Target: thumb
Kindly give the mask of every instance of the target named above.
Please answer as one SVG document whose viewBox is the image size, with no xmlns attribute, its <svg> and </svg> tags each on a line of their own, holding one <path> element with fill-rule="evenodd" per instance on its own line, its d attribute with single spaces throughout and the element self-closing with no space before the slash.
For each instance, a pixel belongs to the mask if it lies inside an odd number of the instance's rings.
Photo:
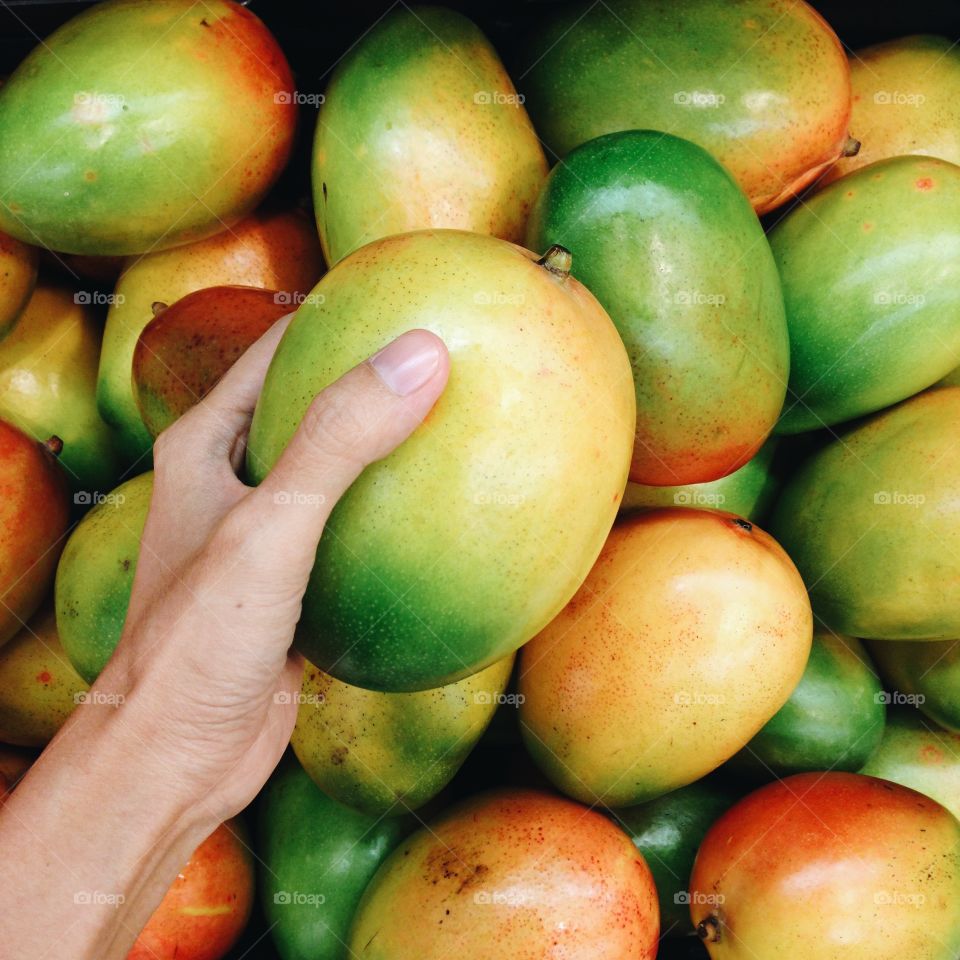
<svg viewBox="0 0 960 960">
<path fill-rule="evenodd" d="M 260 485 L 234 509 L 240 512 L 245 533 L 245 555 L 270 558 L 266 567 L 287 582 L 306 584 L 325 523 L 336 503 L 366 466 L 386 456 L 413 432 L 436 402 L 447 382 L 450 361 L 443 341 L 427 330 L 410 330 L 320 393 L 313 401 L 276 465 Z"/>
</svg>

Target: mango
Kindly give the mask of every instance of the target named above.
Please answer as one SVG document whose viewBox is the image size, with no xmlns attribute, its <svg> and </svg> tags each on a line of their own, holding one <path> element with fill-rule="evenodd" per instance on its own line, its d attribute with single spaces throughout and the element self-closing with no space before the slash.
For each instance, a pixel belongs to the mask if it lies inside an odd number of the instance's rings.
<svg viewBox="0 0 960 960">
<path fill-rule="evenodd" d="M 781 956 L 809 960 L 877 960 L 883 958 L 954 960 L 960 947 L 957 905 L 960 900 L 960 822 L 940 804 L 908 788 L 871 777 L 842 772 L 802 773 L 768 785 L 741 800 L 712 826 L 698 852 L 691 880 L 691 917 L 713 960 L 765 960 Z"/>
<path fill-rule="evenodd" d="M 791 560 L 771 537 L 744 519 L 715 511 L 669 508 L 646 511 L 616 526 L 583 586 L 561 613 L 522 650 L 519 671 L 521 731 L 534 761 L 561 791 L 586 803 L 617 807 L 638 804 L 694 782 L 719 766 L 750 740 L 786 701 L 803 674 L 811 646 L 812 616 L 805 588 Z"/>
<path fill-rule="evenodd" d="M 281 960 L 346 960 L 346 943 L 354 914 L 363 893 L 382 861 L 417 825 L 411 816 L 391 817 L 369 816 L 337 803 L 321 791 L 296 762 L 284 762 L 261 793 L 257 850 L 262 909 Z"/>
<path fill-rule="evenodd" d="M 120 467 L 112 433 L 97 411 L 95 394 L 102 325 L 83 295 L 61 286 L 42 283 L 37 287 L 16 328 L 0 344 L 0 415 L 40 441 L 54 434 L 64 442 L 59 458 L 79 503 L 89 502 L 93 491 L 109 491 L 119 479 Z"/>
<path fill-rule="evenodd" d="M 771 515 L 771 531 L 794 560 L 808 587 L 814 611 L 823 624 L 841 634 L 874 639 L 927 640 L 960 637 L 960 516 L 953 507 L 960 496 L 960 453 L 953 439 L 954 426 L 960 418 L 960 387 L 930 390 L 856 425 L 808 459 L 787 483 Z"/>
<path fill-rule="evenodd" d="M 62 443 L 56 436 L 42 445 L 6 421 L 0 419 L 0 599 L 0 647 L 10 640 L 39 608 L 52 584 L 69 523 L 70 506 L 66 477 L 55 457 Z"/>
<path fill-rule="evenodd" d="M 852 156 L 840 158 L 818 182 L 821 186 L 875 161 L 901 155 L 927 155 L 960 165 L 960 52 L 953 41 L 943 36 L 915 35 L 887 41 L 860 50 L 850 56 L 852 99 L 851 128 L 861 143 L 860 151 Z"/>
<path fill-rule="evenodd" d="M 290 311 L 287 295 L 276 291 L 244 286 L 217 286 L 196 291 L 168 306 L 156 305 L 155 315 L 138 338 L 133 357 L 133 387 L 139 412 L 145 428 L 155 437 L 207 394 L 245 350 L 277 320 Z"/>
<path fill-rule="evenodd" d="M 573 254 L 573 274 L 594 293 L 618 328 L 631 362 L 637 401 L 637 426 L 630 480 L 647 485 L 672 486 L 717 480 L 744 465 L 755 454 L 776 423 L 784 398 L 789 365 L 789 343 L 777 269 L 757 218 L 732 178 L 706 151 L 685 140 L 655 131 L 629 131 L 596 138 L 573 150 L 551 173 L 531 215 L 526 246 L 538 250 L 560 243 Z"/>
<path fill-rule="evenodd" d="M 943 731 L 927 721 L 913 709 L 901 707 L 891 710 L 883 738 L 860 771 L 865 774 L 898 783 L 924 794 L 939 803 L 960 819 L 960 734 Z"/>
<path fill-rule="evenodd" d="M 262 211 L 248 217 L 232 228 L 199 243 L 130 260 L 120 278 L 107 317 L 97 382 L 97 402 L 103 418 L 117 430 L 122 450 L 131 462 L 145 459 L 152 447 L 152 438 L 141 419 L 132 384 L 133 357 L 139 336 L 153 318 L 154 303 L 170 305 L 188 294 L 205 287 L 233 284 L 270 288 L 285 294 L 292 310 L 301 294 L 310 289 L 322 272 L 322 258 L 313 225 L 303 213 Z"/>
<path fill-rule="evenodd" d="M 626 834 L 604 816 L 565 799 L 529 790 L 503 790 L 486 793 L 455 806 L 402 843 L 380 867 L 359 904 L 349 941 L 349 956 L 358 960 L 448 960 L 452 957 L 468 957 L 472 960 L 558 956 L 599 960 L 651 960 L 656 955 L 658 931 L 657 895 L 649 868 Z"/>
<path fill-rule="evenodd" d="M 534 124 L 549 147 L 560 157 L 599 135 L 631 129 L 657 129 L 696 142 L 728 168 L 759 214 L 774 209 L 812 182 L 847 149 L 850 108 L 850 73 L 842 46 L 829 26 L 812 7 L 800 0 L 690 0 L 611 0 L 602 4 L 584 2 L 544 12 L 517 68 Z"/>
<path fill-rule="evenodd" d="M 58 637 L 54 612 L 51 606 L 37 614 L 0 652 L 0 742 L 30 747 L 43 747 L 50 741 L 79 703 L 86 699 L 88 686 L 72 667 Z"/>
<path fill-rule="evenodd" d="M 780 469 L 774 464 L 779 438 L 771 437 L 745 465 L 722 478 L 704 483 L 659 487 L 628 482 L 621 504 L 620 513 L 624 515 L 649 507 L 679 506 L 721 510 L 739 515 L 751 521 L 762 521 L 775 499 L 780 485 Z"/>
<path fill-rule="evenodd" d="M 492 719 L 510 678 L 514 657 L 512 653 L 478 673 L 442 688 L 409 693 L 380 693 L 345 684 L 308 663 L 304 671 L 297 721 L 290 744 L 311 778 L 333 799 L 374 817 L 420 807 L 438 793 L 456 773 Z"/>
<path fill-rule="evenodd" d="M 402 7 L 391 10 L 355 43 L 334 70 L 319 115 L 313 149 L 312 175 L 314 206 L 324 255 L 331 266 L 360 246 L 389 235 L 430 227 L 464 229 L 521 243 L 527 216 L 548 169 L 544 154 L 525 109 L 493 47 L 471 20 L 443 7 Z"/>
<path fill-rule="evenodd" d="M 770 233 L 770 242 L 780 273 L 789 329 L 791 365 L 788 395 L 777 432 L 794 433 L 846 421 L 894 404 L 933 384 L 960 363 L 960 167 L 933 158 L 897 157 L 858 170 L 792 209 Z"/>
<path fill-rule="evenodd" d="M 38 261 L 38 250 L 0 231 L 0 341 L 4 338 L 14 327 L 25 306 L 29 301 L 37 279 Z"/>
<path fill-rule="evenodd" d="M 55 596 L 56 623 L 61 642 L 72 664 L 83 679 L 92 684 L 111 656 L 120 639 L 130 599 L 142 535 L 152 494 L 153 474 L 148 472 L 127 481 L 102 498 L 74 529 L 67 542 L 56 573 Z"/>
<path fill-rule="evenodd" d="M 909 641 L 892 641 L 878 640 L 869 642 L 869 650 L 888 686 L 887 701 L 912 704 L 937 724 L 955 733 L 960 733 L 960 641 L 950 639 L 919 644 Z"/>
<path fill-rule="evenodd" d="M 144 253 L 199 240 L 232 225 L 259 203 L 286 163 L 292 144 L 296 117 L 290 69 L 276 41 L 251 11 L 229 0 L 210 0 L 199 7 L 190 0 L 107 0 L 74 17 L 36 47 L 0 90 L 0 229 L 25 242 L 68 253 L 108 255 Z"/>
<path fill-rule="evenodd" d="M 731 787 L 713 778 L 706 778 L 645 803 L 611 812 L 610 816 L 628 833 L 650 867 L 658 894 L 661 931 L 661 937 L 688 935 L 693 932 L 689 914 L 689 878 L 697 851 L 708 829 L 740 797 Z"/>
<path fill-rule="evenodd" d="M 274 355 L 252 422 L 247 450 L 247 472 L 258 483 L 275 463 L 316 393 L 413 326 L 428 329 L 445 340 L 452 359 L 448 387 L 422 425 L 391 455 L 366 469 L 335 507 L 319 545 L 296 638 L 297 647 L 309 661 L 344 682 L 380 691 L 413 691 L 444 686 L 500 660 L 528 640 L 560 610 L 585 577 L 613 521 L 626 479 L 634 433 L 634 397 L 628 359 L 615 327 L 593 296 L 568 273 L 569 253 L 558 248 L 542 258 L 497 238 L 459 231 L 433 230 L 388 237 L 360 249 L 329 272 L 299 309 Z"/>
<path fill-rule="evenodd" d="M 886 710 L 880 681 L 862 644 L 855 638 L 840 636 L 824 630 L 814 633 L 810 656 L 802 678 L 783 706 L 730 762 L 732 769 L 766 779 L 812 770 L 832 770 L 859 771 L 883 736 Z"/>
<path fill-rule="evenodd" d="M 126 960 L 220 960 L 227 955 L 248 923 L 254 900 L 254 877 L 253 860 L 246 831 L 240 819 L 232 819 L 220 825 L 193 853 L 138 936 Z"/>
</svg>

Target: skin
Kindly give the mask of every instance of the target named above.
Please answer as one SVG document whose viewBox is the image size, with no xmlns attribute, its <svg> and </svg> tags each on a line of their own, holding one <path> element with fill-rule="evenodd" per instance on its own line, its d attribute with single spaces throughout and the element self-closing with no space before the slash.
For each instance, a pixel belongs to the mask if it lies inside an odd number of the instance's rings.
<svg viewBox="0 0 960 960">
<path fill-rule="evenodd" d="M 521 731 L 535 761 L 557 787 L 582 802 L 619 808 L 649 800 L 699 779 L 728 759 L 783 705 L 802 675 L 811 647 L 812 617 L 803 583 L 788 556 L 768 534 L 739 518 L 718 512 L 677 508 L 650 510 L 615 527 L 593 569 L 572 601 L 521 653 L 519 679 Z"/>
<path fill-rule="evenodd" d="M 888 691 L 914 697 L 919 710 L 936 723 L 955 733 L 960 733 L 960 640 L 949 639 L 941 641 L 918 644 L 908 641 L 872 641 L 869 645 L 870 653 L 887 683 Z"/>
<path fill-rule="evenodd" d="M 728 787 L 713 780 L 701 780 L 646 803 L 612 812 L 611 816 L 628 834 L 650 867 L 659 897 L 661 936 L 685 936 L 692 932 L 689 913 L 689 877 L 699 845 L 710 827 L 740 796 Z"/>
<path fill-rule="evenodd" d="M 941 804 L 960 819 L 960 734 L 943 731 L 932 724 L 911 707 L 891 710 L 884 738 L 862 769 L 862 773 L 901 784 L 926 795 Z"/>
<path fill-rule="evenodd" d="M 808 458 L 787 483 L 771 518 L 771 530 L 793 559 L 807 584 L 815 613 L 823 624 L 838 633 L 872 639 L 931 640 L 960 637 L 960 581 L 955 570 L 960 551 L 960 519 L 953 506 L 960 494 L 960 453 L 953 441 L 952 430 L 960 414 L 960 388 L 944 388 L 926 392 L 865 421 Z"/>
<path fill-rule="evenodd" d="M 437 7 L 404 8 L 390 12 L 359 40 L 339 63 L 330 80 L 319 116 L 313 150 L 312 178 L 315 213 L 325 256 L 331 266 L 361 245 L 392 234 L 433 227 L 468 230 L 522 243 L 526 219 L 548 170 L 543 150 L 511 81 L 495 50 L 475 25 L 460 14 Z"/>
<path fill-rule="evenodd" d="M 53 582 L 55 571 L 69 523 L 69 496 L 65 475 L 50 450 L 5 421 L 0 420 L 0 601 L 0 646 L 9 641 L 38 609 Z"/>
<path fill-rule="evenodd" d="M 735 770 L 766 779 L 812 770 L 838 770 L 854 772 L 859 771 L 883 736 L 886 714 L 880 681 L 862 644 L 853 638 L 818 630 L 814 635 L 811 654 L 802 678 L 784 705 L 729 763 Z"/>
<path fill-rule="evenodd" d="M 119 642 L 127 614 L 140 552 L 140 544 L 152 496 L 154 475 L 150 471 L 122 484 L 89 512 L 74 530 L 67 541 L 57 571 L 55 591 L 55 605 L 58 633 L 64 649 L 77 672 L 90 684 L 95 681 Z"/>
<path fill-rule="evenodd" d="M 560 243 L 573 253 L 573 274 L 597 296 L 622 336 L 633 370 L 637 407 L 637 426 L 630 480 L 660 486 L 710 482 L 737 470 L 753 457 L 774 426 L 783 403 L 789 364 L 789 342 L 777 271 L 757 217 L 728 173 L 705 151 L 686 140 L 647 130 L 611 134 L 574 149 L 551 174 L 530 218 L 526 246 L 537 251 Z"/>
<path fill-rule="evenodd" d="M 276 290 L 288 294 L 290 305 L 313 286 L 322 272 L 322 260 L 314 227 L 302 212 L 261 212 L 249 216 L 231 228 L 206 240 L 183 247 L 130 260 L 116 285 L 115 300 L 108 311 L 97 382 L 97 404 L 104 419 L 115 428 L 125 456 L 144 467 L 153 441 L 140 416 L 132 383 L 132 362 L 138 337 L 153 318 L 153 303 L 171 304 L 199 289 L 226 284 L 253 286 Z"/>
<path fill-rule="evenodd" d="M 780 272 L 790 334 L 791 359 L 789 393 L 777 431 L 789 433 L 815 429 L 871 413 L 912 395 L 934 383 L 960 363 L 960 227 L 960 167 L 934 158 L 896 157 L 855 172 L 794 208 L 770 233 L 770 242 Z"/>
<path fill-rule="evenodd" d="M 288 298 L 277 291 L 241 286 L 218 286 L 199 290 L 158 311 L 140 335 L 133 356 L 133 389 L 144 426 L 154 438 L 206 395 L 241 354 L 277 320 L 289 312 Z"/>
<path fill-rule="evenodd" d="M 749 520 L 760 521 L 768 512 L 776 496 L 780 483 L 779 472 L 773 467 L 778 438 L 770 438 L 744 466 L 722 478 L 705 483 L 680 486 L 655 487 L 628 482 L 621 505 L 621 516 L 647 507 L 688 506 L 700 509 L 718 509 L 740 515 Z"/>
<path fill-rule="evenodd" d="M 26 749 L 0 744 L 0 809 L 11 794 L 13 789 L 29 768 L 35 758 L 35 753 Z"/>
<path fill-rule="evenodd" d="M 254 901 L 254 866 L 246 832 L 240 820 L 234 819 L 221 825 L 200 845 L 181 869 L 172 885 L 140 934 L 126 960 L 219 960 L 227 954 L 247 925 Z"/>
<path fill-rule="evenodd" d="M 290 649 L 319 539 L 332 507 L 369 463 L 382 459 L 420 424 L 445 386 L 450 366 L 442 341 L 427 331 L 411 330 L 324 391 L 270 475 L 255 489 L 236 477 L 252 411 L 285 322 L 279 322 L 241 358 L 211 393 L 158 439 L 153 494 L 125 628 L 119 647 L 90 692 L 115 697 L 110 707 L 98 696 L 75 711 L 8 800 L 0 817 L 0 900 L 0 941 L 12 956 L 38 957 L 54 953 L 76 960 L 123 960 L 191 853 L 222 823 L 250 804 L 285 751 L 294 724 L 303 663 Z M 280 491 L 301 490 L 307 497 L 284 503 Z M 345 411 L 360 431 L 342 431 Z"/>
<path fill-rule="evenodd" d="M 36 282 L 38 263 L 38 251 L 35 247 L 27 245 L 0 231 L 0 341 L 12 330 L 30 299 Z"/>
<path fill-rule="evenodd" d="M 900 785 L 856 774 L 819 772 L 798 775 L 769 785 L 741 800 L 712 827 L 699 850 L 691 879 L 691 918 L 700 928 L 712 960 L 764 960 L 780 956 L 817 960 L 873 960 L 879 957 L 901 957 L 916 960 L 951 960 L 960 948 L 960 927 L 956 923 L 956 906 L 960 892 L 960 822 L 936 802 Z"/>
<path fill-rule="evenodd" d="M 0 742 L 30 747 L 43 747 L 50 741 L 86 694 L 88 686 L 73 668 L 58 638 L 52 607 L 36 615 L 24 629 L 0 651 Z"/>
<path fill-rule="evenodd" d="M 304 768 L 325 793 L 344 804 L 371 816 L 394 815 L 404 809 L 417 809 L 437 794 L 453 777 L 491 721 L 510 678 L 514 658 L 512 654 L 476 674 L 442 688 L 411 693 L 379 693 L 342 683 L 308 663 L 305 667 L 298 717 L 290 744 Z"/>
<path fill-rule="evenodd" d="M 199 7 L 186 0 L 113 0 L 76 16 L 35 48 L 0 90 L 0 121 L 5 133 L 0 149 L 0 228 L 25 242 L 68 253 L 101 255 L 138 254 L 196 241 L 224 229 L 252 211 L 286 164 L 293 141 L 297 106 L 276 94 L 293 90 L 291 71 L 276 41 L 249 10 L 224 0 L 209 0 Z"/>
<path fill-rule="evenodd" d="M 537 960 L 551 954 L 574 960 L 651 960 L 656 955 L 658 928 L 657 898 L 650 870 L 628 837 L 608 819 L 567 800 L 528 790 L 504 790 L 483 794 L 454 807 L 399 846 L 374 876 L 359 906 L 349 941 L 350 956 L 365 960 L 440 960 L 460 956 L 488 960 L 508 956 L 522 960 Z"/>
<path fill-rule="evenodd" d="M 272 938 L 283 960 L 343 960 L 350 927 L 361 896 L 383 860 L 417 825 L 412 816 L 391 817 L 371 816 L 342 805 L 323 793 L 295 761 L 281 767 L 268 784 L 260 804 L 258 855 L 263 866 L 260 872 L 261 901 Z"/>
<path fill-rule="evenodd" d="M 960 165 L 960 54 L 952 40 L 940 36 L 916 35 L 896 39 L 860 50 L 850 57 L 852 96 L 851 130 L 862 143 L 856 156 L 840 158 L 819 182 L 821 186 L 875 161 L 901 155 L 928 155 Z"/>
<path fill-rule="evenodd" d="M 274 463 L 316 392 L 408 326 L 417 325 L 444 337 L 456 365 L 456 376 L 426 423 L 403 448 L 364 474 L 335 510 L 321 544 L 298 632 L 297 647 L 311 663 L 347 683 L 384 691 L 410 691 L 446 685 L 502 659 L 548 623 L 583 581 L 613 522 L 626 479 L 634 429 L 634 397 L 628 359 L 615 328 L 592 295 L 573 278 L 537 263 L 534 254 L 499 239 L 456 231 L 420 231 L 371 243 L 331 270 L 299 310 L 273 362 L 253 420 L 247 454 L 248 475 L 256 483 Z M 357 427 L 346 421 L 342 429 L 353 435 Z"/>
<path fill-rule="evenodd" d="M 93 308 L 77 303 L 74 290 L 43 283 L 37 287 L 15 330 L 0 344 L 0 415 L 40 441 L 56 434 L 65 444 L 59 458 L 74 491 L 107 491 L 117 484 L 121 470 L 111 431 L 98 412 L 94 398 L 103 324 Z"/>
<path fill-rule="evenodd" d="M 668 0 L 616 0 L 599 6 L 585 3 L 549 16 L 534 36 L 516 76 L 539 134 L 560 157 L 584 142 L 604 134 L 630 129 L 656 129 L 688 139 L 706 149 L 730 171 L 759 214 L 774 209 L 808 184 L 839 157 L 846 144 L 850 110 L 850 73 L 842 47 L 830 27 L 810 6 L 798 0 L 694 0 L 679 5 Z"/>
</svg>

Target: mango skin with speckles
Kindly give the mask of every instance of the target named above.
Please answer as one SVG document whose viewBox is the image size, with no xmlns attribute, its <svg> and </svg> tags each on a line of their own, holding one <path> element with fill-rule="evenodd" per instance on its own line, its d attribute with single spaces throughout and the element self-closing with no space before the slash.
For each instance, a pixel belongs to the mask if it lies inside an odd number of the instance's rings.
<svg viewBox="0 0 960 960">
<path fill-rule="evenodd" d="M 892 405 L 928 387 L 960 364 L 960 167 L 935 158 L 897 157 L 867 166 L 835 182 L 791 211 L 771 232 L 769 237 L 781 278 L 790 336 L 791 366 L 787 399 L 776 432 L 796 433 L 850 420 Z"/>
<path fill-rule="evenodd" d="M 437 7 L 400 8 L 389 13 L 355 44 L 334 71 L 319 116 L 313 150 L 312 178 L 315 213 L 325 256 L 330 266 L 364 244 L 388 235 L 431 227 L 464 229 L 521 243 L 527 216 L 548 170 L 544 154 L 525 109 L 494 49 L 475 25 L 457 12 Z"/>
<path fill-rule="evenodd" d="M 836 632 L 865 639 L 940 640 L 960 637 L 960 515 L 955 508 L 960 496 L 960 451 L 955 440 L 955 428 L 960 419 L 960 387 L 943 387 L 925 392 L 856 425 L 806 460 L 785 486 L 769 520 L 770 529 L 789 554 L 805 580 L 818 621 Z"/>
<path fill-rule="evenodd" d="M 789 342 L 778 273 L 762 229 L 746 198 L 727 172 L 706 151 L 692 143 L 654 130 L 612 133 L 577 147 L 552 171 L 529 219 L 526 247 L 535 250 L 559 243 L 573 252 L 573 274 L 590 289 L 610 315 L 624 341 L 633 370 L 637 404 L 637 427 L 630 480 L 647 485 L 673 486 L 714 481 L 740 468 L 755 454 L 773 428 L 782 407 L 789 368 Z"/>
<path fill-rule="evenodd" d="M 525 52 L 513 69 L 539 134 L 555 153 L 562 157 L 581 144 L 603 134 L 632 129 L 655 129 L 686 138 L 706 149 L 730 171 L 759 214 L 772 210 L 803 189 L 839 157 L 846 146 L 850 112 L 850 77 L 846 56 L 834 32 L 813 8 L 799 0 L 613 0 L 596 5 L 590 1 L 542 14 Z"/>
<path fill-rule="evenodd" d="M 247 473 L 258 483 L 278 458 L 317 393 L 410 328 L 426 328 L 444 340 L 451 356 L 447 388 L 420 427 L 394 453 L 366 469 L 334 508 L 318 547 L 295 643 L 309 661 L 347 683 L 383 691 L 412 691 L 440 687 L 474 673 L 515 650 L 549 622 L 582 582 L 612 525 L 626 481 L 635 424 L 634 392 L 628 358 L 615 327 L 594 297 L 570 275 L 556 273 L 520 247 L 489 236 L 452 230 L 427 230 L 385 238 L 359 249 L 329 272 L 299 309 L 275 353 L 252 421 L 247 452 Z M 350 436 L 351 422 L 334 425 Z"/>
<path fill-rule="evenodd" d="M 38 250 L 0 231 L 0 341 L 12 330 L 30 299 L 37 279 L 38 261 Z"/>
<path fill-rule="evenodd" d="M 738 751 L 783 705 L 802 676 L 812 644 L 812 616 L 805 588 L 790 558 L 769 534 L 731 514 L 667 507 L 647 512 L 616 525 L 583 587 L 557 617 L 522 649 L 519 668 L 520 720 L 524 741 L 535 762 L 559 789 L 582 802 L 618 808 L 644 802 L 700 779 Z"/>
<path fill-rule="evenodd" d="M 478 795 L 451 809 L 399 845 L 374 876 L 358 907 L 349 941 L 349 955 L 360 960 L 448 960 L 453 957 L 468 957 L 472 960 L 536 960 L 553 955 L 578 960 L 654 960 L 659 928 L 657 895 L 649 868 L 625 832 L 601 814 L 565 799 L 529 790 L 501 790 Z"/>
<path fill-rule="evenodd" d="M 115 294 L 107 316 L 97 382 L 97 403 L 102 416 L 117 432 L 119 444 L 129 461 L 148 467 L 153 438 L 141 419 L 132 381 L 133 358 L 138 338 L 153 317 L 153 303 L 171 304 L 198 289 L 225 284 L 257 286 L 276 290 L 286 296 L 293 311 L 299 297 L 314 285 L 322 273 L 322 256 L 312 222 L 299 211 L 273 211 L 265 209 L 251 214 L 230 229 L 197 243 L 128 260 L 116 285 Z"/>
<path fill-rule="evenodd" d="M 893 958 L 917 960 L 953 960 L 960 949 L 960 926 L 957 922 L 957 905 L 960 900 L 960 822 L 941 805 L 914 790 L 873 777 L 850 773 L 820 771 L 800 774 L 772 783 L 742 799 L 712 826 L 698 852 L 690 882 L 691 918 L 695 927 L 703 923 L 701 935 L 712 960 L 765 960 L 778 956 L 807 960 L 874 960 Z"/>
<path fill-rule="evenodd" d="M 228 0 L 107 0 L 74 17 L 34 49 L 0 90 L 0 228 L 25 242 L 68 253 L 107 255 L 143 253 L 195 241 L 220 231 L 254 209 L 279 174 L 291 150 L 296 118 L 291 71 L 276 41 L 251 11 Z"/>
<path fill-rule="evenodd" d="M 65 547 L 57 570 L 54 597 L 58 634 L 71 663 L 85 681 L 92 684 L 108 661 L 120 639 L 130 599 L 142 535 L 153 489 L 153 472 L 146 472 L 120 485 L 93 508 L 73 531 Z"/>
<path fill-rule="evenodd" d="M 861 144 L 857 155 L 841 158 L 818 182 L 819 188 L 840 177 L 878 160 L 905 155 L 928 155 L 960 165 L 960 52 L 953 41 L 943 36 L 915 35 L 895 39 L 860 50 L 850 56 L 852 96 L 851 131 Z"/>
<path fill-rule="evenodd" d="M 450 781 L 490 723 L 510 679 L 514 657 L 513 653 L 479 672 L 442 688 L 408 693 L 382 693 L 344 684 L 310 664 L 305 665 L 297 720 L 290 744 L 308 774 L 326 794 L 350 807 L 373 816 L 391 815 L 424 805 Z"/>
</svg>

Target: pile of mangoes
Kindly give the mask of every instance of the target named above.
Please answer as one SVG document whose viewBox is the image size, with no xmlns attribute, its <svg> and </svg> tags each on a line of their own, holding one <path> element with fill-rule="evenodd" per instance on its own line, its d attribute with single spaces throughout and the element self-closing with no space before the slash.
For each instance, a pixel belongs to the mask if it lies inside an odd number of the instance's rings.
<svg viewBox="0 0 960 960">
<path fill-rule="evenodd" d="M 908 36 L 848 55 L 830 26 L 803 0 L 611 0 L 542 6 L 507 67 L 479 27 L 452 9 L 398 5 L 358 38 L 316 91 L 299 89 L 279 44 L 253 12 L 228 0 L 105 0 L 75 17 L 36 48 L 0 88 L 0 735 L 0 791 L 11 788 L 73 710 L 105 705 L 95 680 L 120 639 L 152 492 L 152 440 L 205 395 L 248 345 L 282 315 L 296 311 L 272 362 L 250 429 L 243 479 L 257 484 L 277 460 L 315 394 L 410 327 L 441 335 L 452 357 L 448 389 L 408 441 L 362 474 L 335 508 L 319 546 L 294 645 L 307 659 L 290 752 L 257 801 L 256 830 L 225 823 L 197 851 L 140 937 L 131 957 L 218 960 L 241 936 L 256 901 L 281 960 L 637 960 L 702 942 L 715 960 L 957 960 L 960 952 L 960 83 L 957 38 Z M 276 185 L 300 174 L 301 205 Z"/>
</svg>

